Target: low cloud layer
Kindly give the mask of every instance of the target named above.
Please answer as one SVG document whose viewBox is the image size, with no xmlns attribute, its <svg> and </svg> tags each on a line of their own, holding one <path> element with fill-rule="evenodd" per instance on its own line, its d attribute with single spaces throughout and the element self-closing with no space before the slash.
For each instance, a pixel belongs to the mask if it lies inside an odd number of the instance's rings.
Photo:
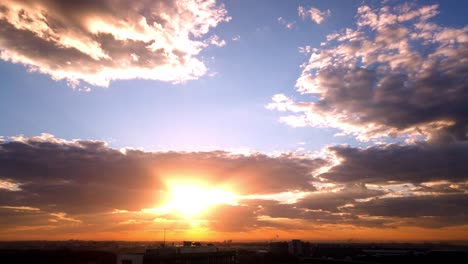
<svg viewBox="0 0 468 264">
<path fill-rule="evenodd" d="M 268 108 L 292 113 L 291 115 L 282 117 L 282 121 L 293 126 L 335 127 L 362 140 L 368 140 L 372 138 L 402 136 L 423 136 L 434 141 L 454 141 L 467 139 L 468 121 L 466 117 L 468 102 L 468 61 L 468 27 L 454 28 L 433 23 L 430 19 L 438 14 L 438 6 L 417 6 L 413 4 L 404 4 L 396 7 L 385 6 L 378 8 L 362 6 L 358 9 L 356 26 L 329 35 L 321 47 L 311 54 L 309 61 L 302 65 L 303 71 L 296 83 L 297 92 L 312 95 L 312 100 L 304 101 L 297 101 L 283 94 L 275 95 Z"/>
<path fill-rule="evenodd" d="M 422 227 L 439 228 L 454 225 L 466 225 L 468 221 L 468 210 L 466 206 L 468 199 L 468 195 L 466 194 L 454 194 L 438 196 L 429 195 L 408 197 L 403 197 L 380 199 L 375 199 L 368 202 L 363 202 L 357 203 L 354 207 L 348 208 L 352 213 L 362 215 L 368 217 L 379 217 L 392 219 L 394 221 L 389 221 L 389 226 L 395 227 L 413 225 Z"/>
<path fill-rule="evenodd" d="M 341 162 L 320 176 L 335 182 L 346 182 L 375 183 L 379 184 L 389 182 L 411 183 L 416 184 L 433 181 L 442 181 L 461 182 L 468 181 L 468 164 L 465 162 L 468 151 L 468 143 L 464 142 L 445 144 L 433 144 L 420 142 L 422 143 L 407 145 L 392 144 L 383 146 L 376 146 L 367 148 L 333 147 L 329 148 L 329 151 L 334 154 Z"/>
<path fill-rule="evenodd" d="M 216 186 L 228 185 L 240 195 L 279 193 L 294 190 L 310 191 L 315 189 L 310 182 L 313 172 L 327 162 L 321 159 L 311 159 L 287 154 L 276 157 L 271 157 L 263 154 L 239 155 L 219 151 L 207 152 L 147 152 L 135 150 L 122 151 L 110 148 L 102 141 L 69 141 L 58 139 L 49 135 L 38 137 L 26 138 L 18 137 L 0 144 L 0 179 L 3 183 L 0 192 L 2 206 L 25 206 L 69 213 L 90 213 L 109 212 L 115 209 L 134 211 L 153 207 L 160 203 L 167 183 L 173 180 L 180 181 L 201 181 Z"/>
<path fill-rule="evenodd" d="M 211 232 L 255 232 L 264 228 L 283 230 L 311 230 L 315 227 L 348 225 L 363 228 L 393 228 L 403 226 L 430 228 L 466 225 L 465 210 L 468 181 L 462 159 L 467 152 L 465 142 L 439 145 L 424 143 L 409 146 L 391 145 L 367 148 L 333 147 L 328 148 L 329 157 L 321 158 L 291 154 L 272 156 L 259 153 L 240 155 L 221 151 L 201 152 L 149 152 L 127 149 L 120 150 L 111 148 L 104 142 L 79 140 L 68 141 L 45 134 L 39 137 L 17 137 L 9 138 L 0 143 L 0 224 L 3 230 L 0 234 L 4 239 L 26 231 L 36 234 L 43 232 L 71 233 L 86 230 L 94 232 L 129 232 L 136 233 L 166 227 L 182 232 L 194 228 L 203 228 Z M 168 194 L 168 183 L 173 180 L 187 182 L 204 182 L 212 186 L 228 187 L 238 196 L 236 204 L 218 204 L 190 221 L 171 211 L 158 211 L 158 207 L 164 204 Z"/>
<path fill-rule="evenodd" d="M 10 62 L 24 64 L 31 70 L 47 74 L 57 80 L 65 80 L 72 86 L 76 86 L 82 81 L 98 86 L 108 86 L 111 80 L 142 79 L 181 82 L 198 78 L 207 72 L 206 65 L 195 56 L 209 45 L 223 46 L 225 42 L 216 37 L 204 38 L 212 27 L 216 27 L 220 22 L 229 21 L 226 10 L 214 0 L 200 1 L 195 0 L 173 1 L 131 1 L 111 0 L 89 1 L 66 1 L 44 0 L 38 1 L 0 0 L 0 58 Z"/>
</svg>

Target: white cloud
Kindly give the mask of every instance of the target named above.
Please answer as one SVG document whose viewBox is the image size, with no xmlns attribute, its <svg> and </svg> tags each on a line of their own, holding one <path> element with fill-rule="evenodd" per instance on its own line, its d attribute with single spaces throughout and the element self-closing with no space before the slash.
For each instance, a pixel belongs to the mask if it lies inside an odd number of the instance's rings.
<svg viewBox="0 0 468 264">
<path fill-rule="evenodd" d="M 39 210 L 41 209 L 32 207 L 26 206 L 0 206 L 1 209 L 6 209 L 18 211 L 41 211 Z"/>
<path fill-rule="evenodd" d="M 0 189 L 3 189 L 11 191 L 19 191 L 21 190 L 20 185 L 19 183 L 11 182 L 13 181 L 4 180 L 0 179 Z"/>
<path fill-rule="evenodd" d="M 289 29 L 289 30 L 294 28 L 296 23 L 295 21 L 290 22 L 284 19 L 283 17 L 279 17 L 277 20 L 279 24 L 283 25 L 285 28 Z"/>
<path fill-rule="evenodd" d="M 303 19 L 309 18 L 317 24 L 321 24 L 326 18 L 330 17 L 331 13 L 331 11 L 330 10 L 322 11 L 320 9 L 312 7 L 308 10 L 302 6 L 298 6 L 298 15 Z"/>
<path fill-rule="evenodd" d="M 27 66 L 29 70 L 48 74 L 55 80 L 66 80 L 71 86 L 76 87 L 83 81 L 96 86 L 108 86 L 112 80 L 141 79 L 158 80 L 172 82 L 182 82 L 199 78 L 207 73 L 206 65 L 196 56 L 207 46 L 202 37 L 221 22 L 230 20 L 223 5 L 218 5 L 215 0 L 200 1 L 194 0 L 170 1 L 142 1 L 102 0 L 90 2 L 75 1 L 43 0 L 34 1 L 18 0 L 14 1 L 0 0 L 0 59 L 14 63 L 19 63 Z M 214 45 L 223 46 L 223 40 L 214 40 Z"/>
<path fill-rule="evenodd" d="M 210 44 L 218 47 L 222 47 L 226 45 L 226 41 L 219 38 L 219 36 L 215 35 L 211 36 L 208 40 L 209 45 Z"/>
<path fill-rule="evenodd" d="M 309 54 L 313 52 L 316 52 L 319 51 L 315 48 L 311 48 L 313 47 L 306 45 L 308 46 L 299 47 L 298 50 L 300 53 Z"/>
</svg>

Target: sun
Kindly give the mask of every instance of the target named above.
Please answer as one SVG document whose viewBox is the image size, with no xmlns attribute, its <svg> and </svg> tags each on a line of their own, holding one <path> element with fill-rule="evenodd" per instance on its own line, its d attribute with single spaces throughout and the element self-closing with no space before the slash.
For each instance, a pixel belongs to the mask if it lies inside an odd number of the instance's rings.
<svg viewBox="0 0 468 264">
<path fill-rule="evenodd" d="M 218 204 L 237 204 L 235 195 L 231 192 L 225 190 L 221 188 L 209 187 L 205 185 L 197 183 L 182 183 L 173 183 L 169 184 L 169 196 L 167 204 L 164 206 L 167 210 L 181 214 L 187 218 L 191 218 L 197 216 L 211 207 Z"/>
</svg>

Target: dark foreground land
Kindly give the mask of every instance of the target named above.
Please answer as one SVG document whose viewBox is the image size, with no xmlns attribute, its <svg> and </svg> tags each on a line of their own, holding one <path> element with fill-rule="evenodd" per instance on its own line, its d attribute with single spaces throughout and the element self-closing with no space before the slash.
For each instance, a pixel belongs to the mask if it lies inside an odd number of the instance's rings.
<svg viewBox="0 0 468 264">
<path fill-rule="evenodd" d="M 334 264 L 359 263 L 363 264 L 410 263 L 468 263 L 468 247 L 463 245 L 445 244 L 432 244 L 366 243 L 313 243 L 298 241 L 294 243 L 288 242 L 254 243 L 217 243 L 208 245 L 216 248 L 216 254 L 232 256 L 228 259 L 224 258 L 202 257 L 212 253 L 203 253 L 187 255 L 180 259 L 180 254 L 173 258 L 156 256 L 148 257 L 145 253 L 149 249 L 156 253 L 161 247 L 161 243 L 141 242 L 125 242 L 61 241 L 56 242 L 50 241 L 24 241 L 22 242 L 0 242 L 0 263 L 8 264 L 117 264 L 181 263 L 186 264 L 194 263 L 201 264 L 234 263 L 242 264 L 283 263 L 301 263 Z M 132 254 L 141 256 L 141 260 L 122 260 L 122 254 Z M 177 245 L 170 244 L 165 246 L 161 252 L 165 251 L 169 248 L 176 248 Z M 203 244 L 198 248 L 191 245 L 192 250 L 203 250 Z"/>
</svg>

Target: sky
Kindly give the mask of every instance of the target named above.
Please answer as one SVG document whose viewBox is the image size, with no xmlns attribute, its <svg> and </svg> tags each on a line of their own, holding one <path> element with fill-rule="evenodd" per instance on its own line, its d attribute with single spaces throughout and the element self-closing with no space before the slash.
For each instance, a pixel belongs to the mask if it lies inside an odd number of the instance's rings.
<svg viewBox="0 0 468 264">
<path fill-rule="evenodd" d="M 269 240 L 273 239 L 416 241 L 466 240 L 468 233 L 467 203 L 468 199 L 468 28 L 466 14 L 468 3 L 463 1 L 367 1 L 217 0 L 141 1 L 105 0 L 76 2 L 49 0 L 0 0 L 0 240 L 54 239 L 141 240 L 159 240 L 165 228 L 167 239 L 238 240 Z"/>
</svg>

